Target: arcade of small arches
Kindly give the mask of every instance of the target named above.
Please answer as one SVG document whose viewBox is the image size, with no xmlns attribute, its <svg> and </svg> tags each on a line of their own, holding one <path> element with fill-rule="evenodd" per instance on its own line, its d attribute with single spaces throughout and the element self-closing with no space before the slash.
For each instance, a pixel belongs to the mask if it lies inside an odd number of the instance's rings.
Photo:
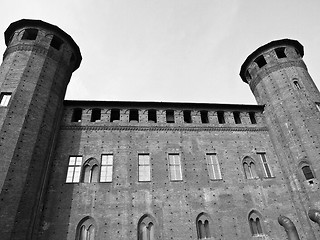
<svg viewBox="0 0 320 240">
<path fill-rule="evenodd" d="M 156 231 L 157 223 L 153 216 L 146 214 L 139 219 L 137 226 L 137 240 L 153 240 L 157 239 L 158 232 Z M 97 225 L 95 221 L 92 217 L 87 216 L 80 221 L 77 227 L 76 232 L 76 240 L 95 240 L 97 228 Z M 211 230 L 212 222 L 211 217 L 207 213 L 201 212 L 197 217 L 195 223 L 197 234 L 197 239 L 209 239 L 214 236 Z M 252 210 L 248 216 L 248 223 L 251 236 L 263 236 L 264 234 L 262 224 L 262 218 L 260 213 L 256 210 Z"/>
</svg>

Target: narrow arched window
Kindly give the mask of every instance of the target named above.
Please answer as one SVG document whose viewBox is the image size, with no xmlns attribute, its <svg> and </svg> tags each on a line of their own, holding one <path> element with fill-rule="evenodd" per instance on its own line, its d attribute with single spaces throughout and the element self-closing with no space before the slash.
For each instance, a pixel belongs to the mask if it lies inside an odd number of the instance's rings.
<svg viewBox="0 0 320 240">
<path fill-rule="evenodd" d="M 202 214 L 199 214 L 196 220 L 196 224 L 198 236 L 198 239 L 202 239 L 211 238 L 210 227 L 210 220 L 209 216 L 205 213 L 200 213 Z"/>
<path fill-rule="evenodd" d="M 255 163 L 253 159 L 249 157 L 245 157 L 243 161 L 243 165 L 245 176 L 248 179 L 254 179 L 258 178 L 257 172 L 256 171 L 256 167 Z"/>
<path fill-rule="evenodd" d="M 139 220 L 138 225 L 138 240 L 155 240 L 155 232 L 154 221 L 149 215 L 145 215 Z"/>
<path fill-rule="evenodd" d="M 84 164 L 82 176 L 82 182 L 87 183 L 98 182 L 99 170 L 99 166 L 98 161 L 94 158 L 89 158 Z"/>
<path fill-rule="evenodd" d="M 261 214 L 254 210 L 252 211 L 251 211 L 248 217 L 248 220 L 250 229 L 252 236 L 263 235 L 263 231 L 261 223 Z"/>
<path fill-rule="evenodd" d="M 94 240 L 95 238 L 95 232 L 96 228 L 95 225 L 96 225 L 94 220 L 90 217 L 84 217 L 79 223 L 76 230 L 76 240 Z"/>
</svg>

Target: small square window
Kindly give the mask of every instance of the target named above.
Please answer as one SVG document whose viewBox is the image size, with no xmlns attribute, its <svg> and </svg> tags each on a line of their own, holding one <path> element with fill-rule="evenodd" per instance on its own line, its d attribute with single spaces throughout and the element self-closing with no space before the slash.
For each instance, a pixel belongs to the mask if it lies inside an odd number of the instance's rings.
<svg viewBox="0 0 320 240">
<path fill-rule="evenodd" d="M 63 41 L 59 38 L 55 36 L 54 35 L 51 41 L 50 46 L 51 46 L 57 50 L 60 50 L 61 46 L 63 43 Z"/>
<path fill-rule="evenodd" d="M 263 55 L 262 55 L 258 57 L 253 61 L 256 62 L 259 68 L 261 68 L 267 64 L 267 63 Z"/>
<path fill-rule="evenodd" d="M 11 98 L 11 93 L 1 93 L 0 98 L 1 98 L 0 105 L 1 106 L 8 106 L 9 102 Z"/>
<path fill-rule="evenodd" d="M 38 33 L 38 29 L 35 29 L 31 28 L 29 29 L 25 29 L 25 30 L 21 39 L 24 40 L 35 40 L 37 37 Z"/>
<path fill-rule="evenodd" d="M 284 58 L 286 58 L 285 49 L 285 47 L 279 47 L 281 48 L 276 48 L 275 51 L 276 54 L 279 59 Z"/>
</svg>

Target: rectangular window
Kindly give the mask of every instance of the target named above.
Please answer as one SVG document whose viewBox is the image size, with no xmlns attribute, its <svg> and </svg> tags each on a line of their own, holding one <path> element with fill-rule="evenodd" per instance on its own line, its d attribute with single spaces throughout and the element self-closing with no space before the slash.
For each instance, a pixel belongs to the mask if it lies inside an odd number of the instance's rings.
<svg viewBox="0 0 320 240">
<path fill-rule="evenodd" d="M 191 112 L 190 110 L 184 110 L 183 112 L 184 122 L 187 123 L 192 123 L 192 119 Z"/>
<path fill-rule="evenodd" d="M 111 122 L 112 122 L 120 120 L 120 110 L 118 109 L 111 109 L 110 123 Z"/>
<path fill-rule="evenodd" d="M 233 113 L 235 124 L 241 124 L 240 112 L 233 112 Z"/>
<path fill-rule="evenodd" d="M 66 183 L 78 183 L 80 180 L 80 176 L 82 161 L 82 156 L 70 156 L 69 159 L 69 164 L 67 174 Z"/>
<path fill-rule="evenodd" d="M 130 109 L 129 112 L 129 122 L 130 122 L 134 121 L 139 122 L 139 111 L 136 109 Z"/>
<path fill-rule="evenodd" d="M 169 123 L 174 123 L 175 122 L 174 115 L 174 111 L 172 110 L 166 110 L 166 122 Z"/>
<path fill-rule="evenodd" d="M 180 155 L 178 154 L 169 154 L 169 162 L 170 176 L 170 180 L 173 181 L 178 181 L 182 180 L 182 173 L 181 168 Z"/>
<path fill-rule="evenodd" d="M 256 112 L 249 112 L 249 114 L 250 120 L 252 124 L 257 124 L 255 113 Z"/>
<path fill-rule="evenodd" d="M 208 154 L 206 155 L 207 161 L 207 165 L 209 177 L 212 180 L 218 180 L 222 179 L 221 171 L 220 168 L 217 156 L 215 153 L 211 153 L 213 154 Z"/>
<path fill-rule="evenodd" d="M 219 111 L 217 112 L 218 120 L 219 124 L 224 124 L 225 123 L 224 112 L 223 111 Z"/>
<path fill-rule="evenodd" d="M 113 168 L 113 155 L 111 154 L 103 154 L 101 157 L 101 167 L 100 182 L 112 182 Z"/>
<path fill-rule="evenodd" d="M 72 110 L 74 111 L 73 112 L 71 121 L 74 122 L 81 122 L 82 116 L 82 109 L 80 108 L 76 108 Z"/>
<path fill-rule="evenodd" d="M 151 171 L 150 162 L 150 158 L 149 154 L 139 154 L 138 157 L 139 170 L 138 168 L 139 175 L 139 181 L 142 182 L 147 181 L 151 181 Z"/>
<path fill-rule="evenodd" d="M 152 109 L 149 109 L 148 112 L 148 122 L 152 122 L 156 123 L 157 121 L 157 114 L 156 110 Z"/>
<path fill-rule="evenodd" d="M 267 178 L 271 178 L 272 176 L 273 178 L 272 173 L 266 158 L 266 153 L 262 152 L 261 153 L 257 153 L 259 156 L 260 154 L 260 156 L 263 166 L 265 174 L 266 179 Z"/>
<path fill-rule="evenodd" d="M 209 123 L 208 111 L 202 110 L 201 112 L 200 110 L 201 118 L 201 122 L 204 123 Z"/>
<path fill-rule="evenodd" d="M 12 93 L 1 93 L 1 97 L 0 106 L 8 106 L 9 100 L 10 102 L 11 94 Z"/>
<path fill-rule="evenodd" d="M 97 122 L 101 120 L 101 109 L 97 108 L 93 108 L 95 109 L 92 109 L 91 116 L 91 122 Z"/>
</svg>

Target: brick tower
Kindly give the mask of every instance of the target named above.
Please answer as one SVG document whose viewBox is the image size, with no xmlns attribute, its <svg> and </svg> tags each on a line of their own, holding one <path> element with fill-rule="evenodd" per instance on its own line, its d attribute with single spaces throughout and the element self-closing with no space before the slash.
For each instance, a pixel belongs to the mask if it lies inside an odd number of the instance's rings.
<svg viewBox="0 0 320 240">
<path fill-rule="evenodd" d="M 295 212 L 286 212 L 285 204 L 280 214 L 286 214 L 289 219 L 303 231 L 298 234 L 305 239 L 318 239 L 315 233 L 319 227 L 309 219 L 308 212 L 313 208 L 319 209 L 320 204 L 319 191 L 320 164 L 319 160 L 320 148 L 320 130 L 319 126 L 320 120 L 320 94 L 309 74 L 306 66 L 302 59 L 304 54 L 303 47 L 300 43 L 294 40 L 286 39 L 271 42 L 259 48 L 248 57 L 242 66 L 240 74 L 243 81 L 249 84 L 258 104 L 265 105 L 265 120 L 269 130 L 270 135 L 278 157 L 280 166 L 288 186 Z"/>
<path fill-rule="evenodd" d="M 7 47 L 0 70 L 0 89 L 1 93 L 0 112 L 0 165 L 0 187 L 1 191 L 0 198 L 0 215 L 1 239 L 32 239 L 41 213 L 43 196 L 46 186 L 46 180 L 50 172 L 50 160 L 54 144 L 55 136 L 59 127 L 64 97 L 68 83 L 73 71 L 79 67 L 81 60 L 81 54 L 79 48 L 70 36 L 56 26 L 37 20 L 28 20 L 24 19 L 11 24 L 5 32 L 5 40 Z"/>
</svg>

